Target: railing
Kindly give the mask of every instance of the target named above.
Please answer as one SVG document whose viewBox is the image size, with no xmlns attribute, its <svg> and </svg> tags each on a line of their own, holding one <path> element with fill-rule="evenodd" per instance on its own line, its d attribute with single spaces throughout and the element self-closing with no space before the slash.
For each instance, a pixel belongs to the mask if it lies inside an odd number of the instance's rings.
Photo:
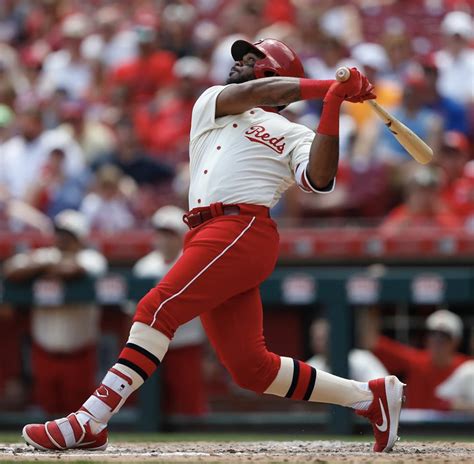
<svg viewBox="0 0 474 464">
<path fill-rule="evenodd" d="M 452 259 L 474 262 L 474 233 L 463 229 L 449 230 L 434 228 L 413 229 L 391 236 L 382 235 L 376 227 L 363 227 L 351 225 L 340 227 L 298 228 L 280 228 L 280 260 L 284 262 L 303 262 L 312 263 L 337 261 L 344 263 L 368 262 L 372 260 L 387 262 L 410 262 L 422 260 L 428 262 L 454 260 Z M 110 234 L 92 234 L 89 241 L 90 245 L 98 249 L 113 263 L 132 263 L 153 249 L 153 230 L 133 230 Z M 36 247 L 50 245 L 54 238 L 34 232 L 20 233 L 0 232 L 0 262 L 19 251 Z"/>
</svg>

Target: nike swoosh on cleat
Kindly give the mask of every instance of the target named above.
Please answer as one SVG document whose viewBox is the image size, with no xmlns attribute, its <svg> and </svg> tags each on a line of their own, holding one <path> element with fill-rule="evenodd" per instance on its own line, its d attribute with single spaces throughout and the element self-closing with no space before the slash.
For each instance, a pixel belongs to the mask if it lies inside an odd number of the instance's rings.
<svg viewBox="0 0 474 464">
<path fill-rule="evenodd" d="M 383 404 L 380 398 L 379 397 L 379 402 L 382 413 L 382 423 L 381 425 L 375 424 L 375 425 L 380 432 L 384 432 L 387 431 L 388 425 L 387 417 L 385 411 Z"/>
</svg>

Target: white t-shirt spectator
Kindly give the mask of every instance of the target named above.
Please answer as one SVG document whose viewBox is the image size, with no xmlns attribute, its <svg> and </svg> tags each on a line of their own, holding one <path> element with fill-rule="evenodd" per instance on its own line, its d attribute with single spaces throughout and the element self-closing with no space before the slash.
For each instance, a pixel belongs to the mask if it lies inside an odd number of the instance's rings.
<svg viewBox="0 0 474 464">
<path fill-rule="evenodd" d="M 34 178 L 38 176 L 53 149 L 62 149 L 65 155 L 65 174 L 69 176 L 81 176 L 85 169 L 83 152 L 80 147 L 70 135 L 63 131 L 55 130 L 47 130 L 30 143 L 21 136 L 13 137 L 0 146 L 0 185 L 4 186 L 13 197 L 22 198 Z"/>
<path fill-rule="evenodd" d="M 86 195 L 81 205 L 80 210 L 86 217 L 89 223 L 91 229 L 100 231 L 109 232 L 117 231 L 132 228 L 135 224 L 135 219 L 125 199 L 119 196 L 111 199 L 106 199 L 94 192 Z"/>
<path fill-rule="evenodd" d="M 79 304 L 69 303 L 56 306 L 37 306 L 33 308 L 31 317 L 32 340 L 44 350 L 53 353 L 70 353 L 90 346 L 97 342 L 99 334 L 99 324 L 100 312 L 95 304 Z M 92 249 L 85 249 L 78 252 L 75 257 L 77 262 L 89 276 L 98 277 L 104 274 L 107 269 L 107 262 L 104 256 Z M 60 250 L 54 247 L 40 248 L 32 252 L 36 262 L 58 264 L 62 257 Z M 13 264 L 19 266 L 26 257 L 23 253 L 12 257 Z"/>
<path fill-rule="evenodd" d="M 438 87 L 441 94 L 445 96 L 453 99 L 464 105 L 474 101 L 474 50 L 466 48 L 456 57 L 444 50 L 437 52 L 435 58 L 439 71 Z"/>
<path fill-rule="evenodd" d="M 93 76 L 91 66 L 85 61 L 73 61 L 70 54 L 67 50 L 60 50 L 47 56 L 44 62 L 42 74 L 40 76 L 37 90 L 42 97 L 49 97 L 58 89 L 64 89 L 70 97 L 77 99 L 84 98 L 91 84 Z"/>
<path fill-rule="evenodd" d="M 462 364 L 442 383 L 436 388 L 436 395 L 445 400 L 452 401 L 457 401 L 461 402 L 466 406 L 474 409 L 474 360 L 467 361 Z"/>
</svg>

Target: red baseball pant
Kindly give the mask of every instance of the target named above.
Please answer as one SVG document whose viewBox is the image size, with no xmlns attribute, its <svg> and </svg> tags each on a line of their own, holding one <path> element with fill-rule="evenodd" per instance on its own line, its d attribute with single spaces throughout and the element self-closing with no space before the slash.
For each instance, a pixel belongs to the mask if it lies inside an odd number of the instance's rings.
<svg viewBox="0 0 474 464">
<path fill-rule="evenodd" d="M 258 287 L 273 271 L 278 254 L 278 234 L 275 223 L 269 217 L 242 216 L 219 216 L 190 231 L 186 236 L 183 255 L 165 277 L 139 302 L 134 321 L 148 324 L 171 339 L 176 329 L 196 316 L 200 316 L 205 330 L 220 359 L 240 386 L 263 393 L 275 378 L 280 366 L 280 357 L 266 349 L 263 333 L 263 313 Z"/>
<path fill-rule="evenodd" d="M 278 249 L 278 235 L 275 223 L 257 207 L 252 207 L 257 215 L 217 216 L 186 234 L 183 255 L 165 277 L 139 302 L 129 338 L 116 363 L 108 372 L 98 389 L 83 405 L 79 416 L 82 421 L 92 421 L 95 434 L 105 428 L 110 417 L 117 412 L 132 392 L 141 386 L 154 371 L 165 355 L 170 340 L 179 326 L 199 315 L 212 345 L 237 384 L 251 390 L 299 400 L 324 402 L 360 408 L 368 407 L 373 397 L 367 385 L 333 376 L 294 359 L 279 356 L 267 350 L 263 334 L 263 313 L 258 287 L 271 273 L 276 262 Z"/>
<path fill-rule="evenodd" d="M 33 393 L 36 403 L 40 406 L 49 414 L 61 414 L 78 409 L 84 398 L 96 384 L 95 376 L 97 365 L 97 351 L 96 346 L 88 347 L 74 353 L 64 354 L 49 353 L 35 344 L 32 347 Z"/>
</svg>

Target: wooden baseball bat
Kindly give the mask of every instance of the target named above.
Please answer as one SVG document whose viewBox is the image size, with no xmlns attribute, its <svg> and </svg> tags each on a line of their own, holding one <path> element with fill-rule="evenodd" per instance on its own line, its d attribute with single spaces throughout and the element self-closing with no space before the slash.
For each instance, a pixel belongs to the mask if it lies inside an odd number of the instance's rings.
<svg viewBox="0 0 474 464">
<path fill-rule="evenodd" d="M 366 102 L 371 105 L 372 108 L 378 116 L 384 123 L 397 140 L 416 161 L 421 164 L 427 164 L 433 159 L 433 151 L 428 145 L 409 128 L 388 112 L 374 100 L 367 100 Z M 343 82 L 349 79 L 350 75 L 350 70 L 346 67 L 341 67 L 336 72 L 336 80 Z"/>
</svg>

